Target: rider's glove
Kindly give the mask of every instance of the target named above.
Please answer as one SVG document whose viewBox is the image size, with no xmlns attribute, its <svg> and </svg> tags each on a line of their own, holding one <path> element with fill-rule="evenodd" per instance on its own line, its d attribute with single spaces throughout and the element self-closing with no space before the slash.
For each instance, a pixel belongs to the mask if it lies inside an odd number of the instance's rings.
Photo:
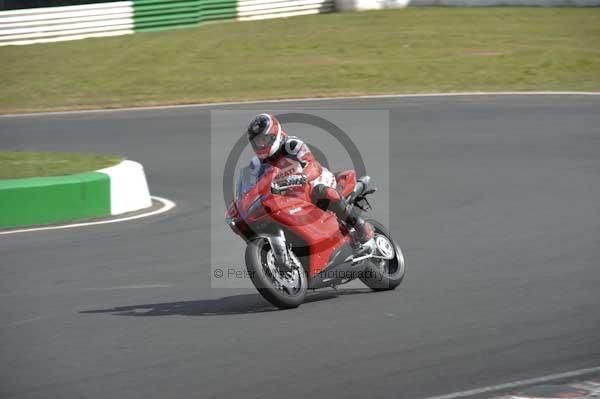
<svg viewBox="0 0 600 399">
<path fill-rule="evenodd" d="M 285 180 L 285 185 L 302 185 L 306 183 L 308 178 L 304 175 L 290 175 L 292 176 L 288 176 Z"/>
<path fill-rule="evenodd" d="M 288 188 L 305 184 L 308 180 L 305 175 L 292 175 L 285 178 L 281 179 L 277 181 L 272 184 L 272 191 L 279 194 L 284 191 Z"/>
</svg>

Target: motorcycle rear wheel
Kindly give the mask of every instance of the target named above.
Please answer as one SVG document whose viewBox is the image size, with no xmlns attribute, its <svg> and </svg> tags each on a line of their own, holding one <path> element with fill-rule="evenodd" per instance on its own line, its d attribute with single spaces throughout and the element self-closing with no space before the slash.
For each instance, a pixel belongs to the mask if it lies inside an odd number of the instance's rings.
<svg viewBox="0 0 600 399">
<path fill-rule="evenodd" d="M 374 259 L 365 261 L 366 265 L 364 272 L 360 277 L 361 281 L 370 288 L 376 291 L 394 290 L 401 283 L 405 275 L 405 271 L 404 258 L 400 247 L 393 239 L 390 234 L 383 225 L 375 220 L 368 220 L 375 230 L 376 240 L 378 235 L 383 236 L 388 242 L 390 247 L 393 248 L 394 254 L 392 259 L 387 260 L 381 259 Z"/>
<path fill-rule="evenodd" d="M 279 283 L 286 278 L 282 275 L 276 276 L 273 275 L 273 265 L 269 263 L 272 259 L 272 251 L 268 240 L 264 238 L 258 238 L 251 241 L 247 244 L 245 255 L 246 266 L 252 282 L 261 295 L 268 301 L 275 306 L 282 309 L 288 309 L 295 308 L 302 304 L 306 297 L 308 286 L 306 271 L 301 265 L 293 270 L 290 278 L 284 282 L 294 281 L 286 286 Z M 291 287 L 289 285 L 297 284 L 297 286 Z"/>
</svg>

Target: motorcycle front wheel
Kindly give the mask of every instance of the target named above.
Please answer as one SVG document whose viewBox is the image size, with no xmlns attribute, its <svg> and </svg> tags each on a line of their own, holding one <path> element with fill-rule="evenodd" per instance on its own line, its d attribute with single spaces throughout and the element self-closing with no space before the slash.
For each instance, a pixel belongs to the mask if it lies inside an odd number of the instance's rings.
<svg viewBox="0 0 600 399">
<path fill-rule="evenodd" d="M 264 298 L 276 307 L 284 309 L 296 308 L 304 302 L 307 293 L 308 285 L 306 272 L 300 263 L 291 272 L 281 273 L 275 265 L 273 252 L 267 239 L 263 238 L 258 238 L 248 242 L 245 254 L 245 261 L 252 283 Z"/>
<path fill-rule="evenodd" d="M 374 220 L 367 220 L 373 227 L 375 232 L 376 250 L 382 258 L 370 259 L 366 261 L 366 266 L 364 271 L 360 278 L 361 281 L 370 288 L 376 291 L 394 290 L 401 283 L 404 278 L 405 272 L 404 257 L 400 247 L 393 239 L 390 234 L 381 223 Z"/>
</svg>

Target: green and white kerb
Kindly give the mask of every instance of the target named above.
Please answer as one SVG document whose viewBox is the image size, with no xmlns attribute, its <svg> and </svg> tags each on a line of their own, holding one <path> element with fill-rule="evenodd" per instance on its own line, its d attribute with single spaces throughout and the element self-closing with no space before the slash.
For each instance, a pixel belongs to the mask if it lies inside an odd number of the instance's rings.
<svg viewBox="0 0 600 399">
<path fill-rule="evenodd" d="M 64 176 L 4 180 L 0 180 L 0 228 L 10 228 L 40 225 L 116 215 L 139 210 L 150 207 L 152 203 L 146 179 L 142 165 L 132 161 L 124 161 L 117 165 L 97 171 Z"/>
</svg>

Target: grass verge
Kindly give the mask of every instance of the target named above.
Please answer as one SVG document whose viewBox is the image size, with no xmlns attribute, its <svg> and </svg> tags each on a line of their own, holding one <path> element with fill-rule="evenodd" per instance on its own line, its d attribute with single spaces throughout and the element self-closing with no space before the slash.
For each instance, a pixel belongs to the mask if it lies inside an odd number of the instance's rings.
<svg viewBox="0 0 600 399">
<path fill-rule="evenodd" d="M 600 91 L 600 10 L 592 8 L 439 8 L 413 8 L 355 13 L 339 13 L 263 21 L 218 23 L 195 28 L 71 42 L 0 48 L 3 76 L 0 82 L 0 113 L 105 107 L 134 106 L 295 97 L 420 92 L 570 90 Z"/>
<path fill-rule="evenodd" d="M 92 171 L 104 168 L 118 164 L 122 159 L 117 157 L 102 155 L 74 153 L 44 152 L 4 152 L 0 151 L 0 179 L 11 179 L 35 177 L 60 176 Z"/>
</svg>

